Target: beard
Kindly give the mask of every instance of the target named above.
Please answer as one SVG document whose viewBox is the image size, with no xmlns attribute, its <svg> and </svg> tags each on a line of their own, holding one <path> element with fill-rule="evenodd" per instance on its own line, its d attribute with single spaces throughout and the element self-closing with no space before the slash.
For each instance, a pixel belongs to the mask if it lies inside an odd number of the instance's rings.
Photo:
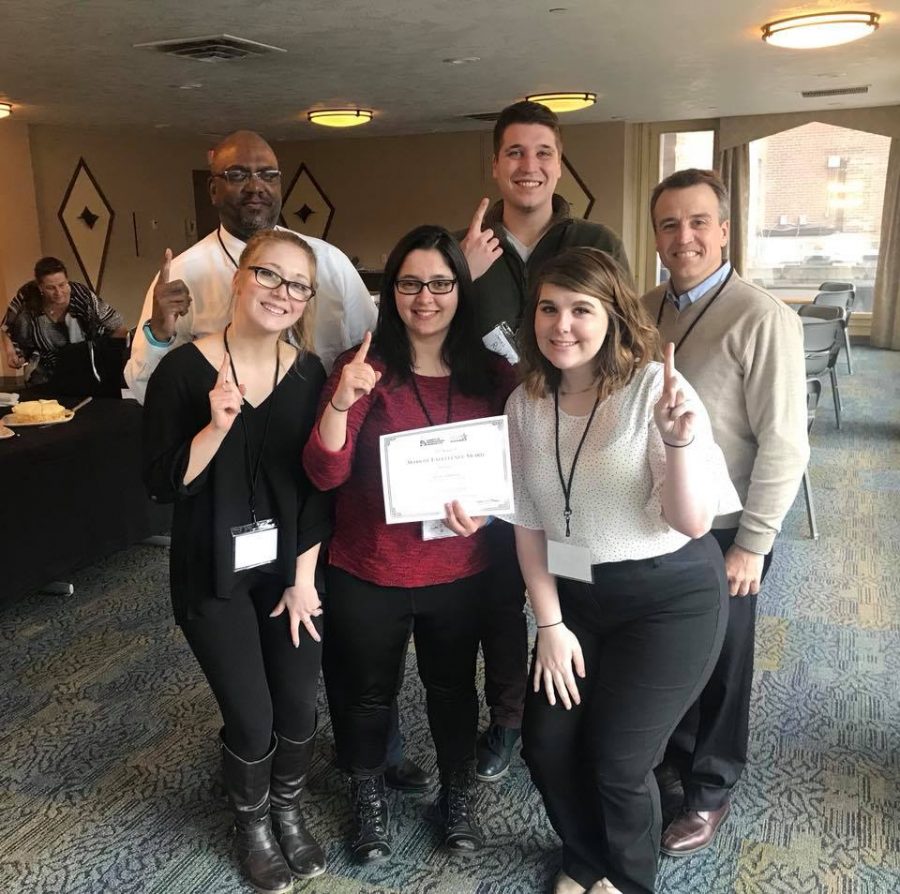
<svg viewBox="0 0 900 894">
<path fill-rule="evenodd" d="M 246 205 L 239 206 L 238 213 L 238 219 L 240 231 L 239 235 L 246 241 L 251 236 L 257 232 L 275 227 L 279 219 L 281 208 L 281 201 L 273 201 L 272 205 L 259 208 L 252 208 Z"/>
</svg>

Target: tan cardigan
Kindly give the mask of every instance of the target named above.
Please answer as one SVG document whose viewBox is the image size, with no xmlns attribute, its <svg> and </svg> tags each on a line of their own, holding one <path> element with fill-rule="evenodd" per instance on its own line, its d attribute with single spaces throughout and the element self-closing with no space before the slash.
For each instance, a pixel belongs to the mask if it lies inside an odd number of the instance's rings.
<svg viewBox="0 0 900 894">
<path fill-rule="evenodd" d="M 713 528 L 739 528 L 735 543 L 758 554 L 768 553 L 798 490 L 809 456 L 806 420 L 806 390 L 802 324 L 798 315 L 775 297 L 734 274 L 676 352 L 675 367 L 694 387 L 708 411 L 716 440 L 725 456 L 730 476 L 744 504 L 743 512 L 715 518 Z M 670 340 L 677 344 L 717 292 L 716 287 L 679 313 L 670 302 L 665 302 L 659 327 L 663 344 Z M 667 290 L 664 283 L 645 295 L 642 300 L 655 323 Z"/>
</svg>

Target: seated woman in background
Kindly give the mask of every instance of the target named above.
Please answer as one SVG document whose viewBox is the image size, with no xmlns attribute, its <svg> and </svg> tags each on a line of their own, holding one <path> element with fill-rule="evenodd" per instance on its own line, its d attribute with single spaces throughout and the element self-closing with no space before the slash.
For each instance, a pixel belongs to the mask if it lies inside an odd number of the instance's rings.
<svg viewBox="0 0 900 894">
<path fill-rule="evenodd" d="M 404 236 L 386 263 L 375 335 L 338 359 L 323 393 L 321 418 L 304 452 L 304 464 L 312 482 L 322 489 L 337 488 L 334 536 L 330 545 L 326 582 L 324 670 L 330 705 L 339 707 L 333 719 L 337 746 L 351 770 L 351 795 L 356 825 L 353 852 L 362 863 L 387 859 L 392 849 L 383 777 L 389 712 L 411 629 L 415 640 L 418 671 L 425 686 L 429 724 L 435 744 L 441 784 L 438 806 L 445 828 L 445 845 L 456 852 L 472 852 L 483 844 L 467 800 L 474 773 L 474 750 L 478 712 L 474 673 L 479 635 L 479 602 L 488 564 L 488 549 L 482 528 L 488 519 L 468 516 L 458 503 L 449 504 L 445 524 L 456 536 L 424 541 L 421 523 L 386 525 L 378 442 L 382 434 L 500 414 L 512 384 L 511 368 L 483 347 L 474 323 L 472 285 L 465 258 L 453 237 L 443 228 L 423 225 Z"/>
<path fill-rule="evenodd" d="M 609 256 L 594 248 L 571 248 L 547 263 L 538 274 L 520 332 L 523 383 L 507 401 L 516 505 L 514 521 L 518 554 L 538 628 L 523 728 L 523 754 L 563 846 L 563 870 L 555 882 L 555 894 L 614 891 L 645 894 L 654 890 L 662 820 L 653 768 L 673 728 L 700 691 L 718 655 L 726 622 L 728 590 L 722 556 L 708 530 L 717 512 L 740 507 L 704 409 L 692 389 L 674 370 L 672 345 L 667 345 L 665 366 L 658 362 L 657 334 L 619 267 Z"/>
<path fill-rule="evenodd" d="M 232 319 L 224 332 L 207 336 L 168 353 L 150 379 L 145 406 L 144 476 L 151 496 L 175 502 L 171 550 L 171 594 L 175 616 L 216 697 L 224 723 L 221 734 L 225 784 L 236 819 L 235 847 L 244 873 L 256 888 L 274 893 L 291 889 L 292 873 L 305 879 L 325 871 L 324 853 L 305 828 L 299 805 L 314 747 L 316 728 L 316 690 L 321 658 L 321 607 L 315 579 L 320 544 L 330 532 L 330 499 L 313 489 L 298 460 L 313 426 L 325 372 L 319 359 L 309 352 L 311 326 L 308 303 L 315 293 L 315 258 L 308 244 L 290 231 L 263 230 L 249 239 L 234 277 Z M 283 340 L 290 329 L 299 350 Z"/>
<path fill-rule="evenodd" d="M 55 257 L 44 257 L 36 263 L 34 271 L 35 278 L 21 287 L 10 303 L 0 325 L 0 333 L 7 365 L 16 370 L 34 357 L 37 367 L 31 371 L 29 382 L 36 385 L 48 381 L 53 372 L 58 351 L 68 345 L 107 335 L 123 338 L 128 334 L 121 314 L 96 296 L 89 288 L 79 283 L 69 281 L 65 265 Z"/>
</svg>

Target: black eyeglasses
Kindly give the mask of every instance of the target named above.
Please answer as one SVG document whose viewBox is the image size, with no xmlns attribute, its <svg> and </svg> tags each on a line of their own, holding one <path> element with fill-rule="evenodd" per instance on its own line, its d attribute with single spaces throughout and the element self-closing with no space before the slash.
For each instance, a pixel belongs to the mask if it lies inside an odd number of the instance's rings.
<svg viewBox="0 0 900 894">
<path fill-rule="evenodd" d="M 394 286 L 400 294 L 411 295 L 417 295 L 421 292 L 423 288 L 427 288 L 430 293 L 437 295 L 447 294 L 452 291 L 457 282 L 456 278 L 437 278 L 426 282 L 413 278 L 397 279 Z"/>
<path fill-rule="evenodd" d="M 304 283 L 288 280 L 268 268 L 260 266 L 249 266 L 248 269 L 254 272 L 257 283 L 267 289 L 274 290 L 284 284 L 288 296 L 291 300 L 303 303 L 307 302 L 316 294 L 315 289 Z"/>
<path fill-rule="evenodd" d="M 254 176 L 258 178 L 261 182 L 268 184 L 273 183 L 279 180 L 281 176 L 280 170 L 271 168 L 252 171 L 246 168 L 234 167 L 225 170 L 219 173 L 212 173 L 210 176 L 225 179 L 228 183 L 237 185 L 246 183 Z"/>
</svg>

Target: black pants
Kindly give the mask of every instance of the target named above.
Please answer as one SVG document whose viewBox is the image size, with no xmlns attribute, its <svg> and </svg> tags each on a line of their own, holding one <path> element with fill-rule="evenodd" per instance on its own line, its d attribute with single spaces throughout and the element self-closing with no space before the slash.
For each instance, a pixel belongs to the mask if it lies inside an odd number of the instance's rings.
<svg viewBox="0 0 900 894">
<path fill-rule="evenodd" d="M 709 534 L 671 554 L 645 560 L 594 565 L 594 585 L 557 578 L 563 620 L 579 640 L 585 658 L 586 678 L 577 680 L 582 703 L 568 711 L 560 704 L 550 707 L 543 689 L 535 694 L 529 686 L 524 719 L 523 754 L 545 804 L 551 823 L 563 842 L 563 869 L 586 888 L 605 876 L 625 894 L 654 892 L 661 827 L 660 800 L 653 770 L 675 725 L 700 691 L 713 668 L 723 636 L 726 619 L 727 586 L 721 552 Z"/>
<path fill-rule="evenodd" d="M 299 648 L 291 643 L 287 611 L 276 618 L 267 617 L 284 593 L 284 583 L 274 575 L 250 571 L 227 600 L 209 601 L 203 617 L 186 620 L 180 626 L 210 685 L 223 717 L 225 743 L 232 752 L 246 761 L 259 760 L 270 750 L 273 730 L 294 741 L 305 741 L 316 729 L 316 690 L 321 660 L 321 646 L 301 627 Z M 313 621 L 321 634 L 320 617 Z"/>
<path fill-rule="evenodd" d="M 487 575 L 487 587 L 482 595 L 481 640 L 485 672 L 485 699 L 490 709 L 492 722 L 511 728 L 521 728 L 527 682 L 528 647 L 527 624 L 524 612 L 525 600 L 525 585 L 521 573 L 516 552 L 513 525 L 497 520 L 486 531 L 490 545 L 492 566 Z"/>
<path fill-rule="evenodd" d="M 724 804 L 746 765 L 749 739 L 749 715 L 753 676 L 757 595 L 729 598 L 728 623 L 720 657 L 704 690 L 687 712 L 670 739 L 664 759 L 680 772 L 684 785 L 684 806 L 693 810 L 715 810 Z M 718 529 L 712 532 L 724 556 L 734 541 L 738 529 Z M 767 574 L 772 558 L 771 552 L 765 557 L 762 578 Z"/>
<path fill-rule="evenodd" d="M 478 641 L 478 602 L 484 586 L 483 574 L 446 584 L 417 588 L 382 587 L 357 578 L 331 565 L 327 570 L 324 667 L 330 705 L 339 707 L 340 718 L 333 718 L 338 753 L 345 756 L 354 775 L 374 775 L 384 771 L 391 704 L 397 694 L 400 664 L 404 661 L 410 630 L 414 638 L 418 670 L 426 691 L 427 712 L 440 770 L 444 773 L 473 760 L 478 708 L 475 684 L 475 670 Z"/>
</svg>

